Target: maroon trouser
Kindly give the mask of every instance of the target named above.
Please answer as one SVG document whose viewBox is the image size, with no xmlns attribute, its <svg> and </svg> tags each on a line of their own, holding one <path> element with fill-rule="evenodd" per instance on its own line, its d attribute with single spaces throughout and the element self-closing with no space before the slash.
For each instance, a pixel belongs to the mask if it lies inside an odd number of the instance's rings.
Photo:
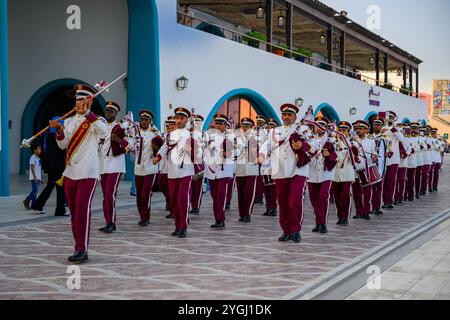
<svg viewBox="0 0 450 320">
<path fill-rule="evenodd" d="M 385 205 L 392 205 L 394 201 L 394 195 L 396 186 L 397 174 L 398 169 L 399 165 L 397 164 L 393 164 L 389 166 L 387 166 L 387 168 L 386 173 L 383 184 L 383 201 Z"/>
<path fill-rule="evenodd" d="M 75 252 L 87 251 L 88 249 L 90 233 L 91 211 L 91 204 L 95 191 L 97 183 L 97 179 L 89 178 L 87 179 L 75 180 L 65 177 L 64 182 L 64 188 L 68 205 L 70 211 L 72 232 L 75 242 Z"/>
<path fill-rule="evenodd" d="M 352 184 L 353 198 L 355 203 L 356 215 L 359 216 L 369 216 L 371 209 L 371 203 L 372 191 L 373 187 L 369 186 L 362 188 L 359 179 L 356 179 L 355 183 Z"/>
<path fill-rule="evenodd" d="M 266 209 L 268 210 L 272 210 L 277 208 L 276 188 L 275 185 L 274 181 L 271 180 L 270 176 L 265 176 L 264 180 L 271 183 L 272 184 L 266 185 L 264 187 L 264 196 L 266 200 Z"/>
<path fill-rule="evenodd" d="M 302 176 L 295 176 L 291 178 L 281 179 L 275 180 L 276 191 L 279 210 L 279 222 L 284 234 L 290 235 L 293 233 L 301 231 L 304 216 L 303 209 L 304 190 L 305 190 L 307 177 Z"/>
<path fill-rule="evenodd" d="M 325 181 L 321 183 L 314 183 L 308 182 L 308 191 L 311 203 L 313 207 L 315 216 L 315 221 L 317 225 L 327 224 L 328 216 L 329 203 L 330 193 L 332 182 L 330 179 L 329 181 Z"/>
<path fill-rule="evenodd" d="M 231 203 L 233 193 L 234 189 L 235 177 L 232 177 L 228 183 L 227 188 L 227 194 L 226 203 L 229 204 Z"/>
<path fill-rule="evenodd" d="M 416 195 L 418 195 L 420 194 L 421 184 L 422 174 L 422 170 L 423 166 L 419 166 L 416 168 L 415 177 L 415 191 Z"/>
<path fill-rule="evenodd" d="M 155 182 L 156 178 L 156 174 L 152 174 L 144 176 L 135 176 L 136 190 L 136 198 L 138 210 L 140 217 L 140 221 L 148 221 L 150 218 L 151 198 L 153 186 Z"/>
<path fill-rule="evenodd" d="M 372 186 L 372 210 L 380 210 L 381 208 L 381 204 L 383 192 L 383 184 L 384 180 L 380 181 L 380 182 L 373 185 Z"/>
<path fill-rule="evenodd" d="M 414 199 L 415 194 L 414 192 L 415 184 L 416 172 L 416 168 L 408 168 L 407 171 L 407 196 L 408 200 L 410 200 Z"/>
<path fill-rule="evenodd" d="M 432 176 L 433 176 L 432 181 L 432 190 L 436 190 L 435 191 L 438 189 L 439 175 L 441 167 L 441 163 L 435 163 L 433 167 L 433 171 Z"/>
<path fill-rule="evenodd" d="M 422 177 L 420 190 L 422 194 L 427 192 L 428 181 L 430 174 L 431 165 L 427 164 L 422 167 Z"/>
<path fill-rule="evenodd" d="M 406 198 L 404 198 L 405 190 L 405 184 L 407 172 L 407 168 L 403 167 L 399 167 L 397 173 L 397 180 L 395 196 L 394 198 L 396 202 L 400 202 L 401 201 L 406 200 Z"/>
<path fill-rule="evenodd" d="M 118 187 L 122 173 L 109 173 L 101 175 L 101 186 L 103 193 L 103 208 L 105 223 L 108 224 L 116 223 L 116 211 L 115 204 L 117 196 Z"/>
<path fill-rule="evenodd" d="M 263 178 L 260 174 L 260 176 L 257 176 L 256 188 L 255 199 L 262 200 L 264 196 L 264 187 Z"/>
<path fill-rule="evenodd" d="M 159 173 L 157 176 L 157 183 L 158 187 L 161 191 L 165 197 L 166 201 L 166 205 L 170 210 L 170 202 L 168 190 L 168 174 L 166 173 Z"/>
<path fill-rule="evenodd" d="M 255 197 L 257 181 L 257 176 L 247 176 L 243 177 L 236 177 L 238 196 L 238 201 L 239 213 L 240 217 L 249 216 L 251 215 L 253 208 Z"/>
<path fill-rule="evenodd" d="M 203 192 L 203 178 L 199 178 L 195 180 L 192 180 L 191 187 L 191 204 L 190 202 L 191 209 L 199 209 L 201 205 L 202 198 Z"/>
<path fill-rule="evenodd" d="M 191 182 L 192 178 L 191 176 L 185 176 L 187 177 L 172 179 L 168 178 L 168 189 L 170 196 L 172 214 L 174 215 L 175 220 L 175 224 L 176 230 L 182 230 L 188 228 L 189 220 L 189 210 Z"/>
<path fill-rule="evenodd" d="M 351 211 L 351 187 L 354 182 L 332 182 L 332 192 L 334 196 L 335 204 L 336 206 L 337 216 L 339 220 L 348 219 L 350 215 Z"/>
<path fill-rule="evenodd" d="M 219 223 L 225 221 L 225 209 L 228 189 L 228 185 L 233 178 L 220 178 L 222 179 L 209 180 L 210 190 L 213 201 L 213 210 L 216 222 Z"/>
</svg>

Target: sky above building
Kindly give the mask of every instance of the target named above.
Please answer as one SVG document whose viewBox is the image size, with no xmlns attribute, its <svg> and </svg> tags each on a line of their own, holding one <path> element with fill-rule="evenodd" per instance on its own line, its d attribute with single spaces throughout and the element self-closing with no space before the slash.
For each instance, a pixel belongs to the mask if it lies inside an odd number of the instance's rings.
<svg viewBox="0 0 450 320">
<path fill-rule="evenodd" d="M 368 21 L 372 14 L 367 12 L 370 6 L 378 6 L 380 14 L 380 28 L 371 30 L 403 49 L 424 61 L 419 67 L 420 77 L 419 88 L 421 92 L 432 94 L 432 79 L 450 79 L 450 1 L 446 0 L 376 0 L 320 0 L 337 11 L 346 10 L 349 18 L 364 26 L 368 26 Z"/>
</svg>

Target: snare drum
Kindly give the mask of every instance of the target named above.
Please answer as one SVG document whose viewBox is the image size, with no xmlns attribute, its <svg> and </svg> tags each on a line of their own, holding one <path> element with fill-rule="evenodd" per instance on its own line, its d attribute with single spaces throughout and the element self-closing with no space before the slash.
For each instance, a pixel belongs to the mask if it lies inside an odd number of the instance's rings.
<svg viewBox="0 0 450 320">
<path fill-rule="evenodd" d="M 374 163 L 373 165 L 369 166 L 368 171 L 368 173 L 365 167 L 356 171 L 358 177 L 360 182 L 361 186 L 364 187 L 370 186 L 378 183 L 382 181 L 382 179 L 379 173 L 378 168 Z"/>
</svg>

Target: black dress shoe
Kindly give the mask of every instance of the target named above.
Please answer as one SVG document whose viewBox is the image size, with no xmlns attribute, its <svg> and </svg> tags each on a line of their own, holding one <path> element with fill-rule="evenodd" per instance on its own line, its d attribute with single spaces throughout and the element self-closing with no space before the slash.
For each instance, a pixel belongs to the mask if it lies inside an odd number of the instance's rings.
<svg viewBox="0 0 450 320">
<path fill-rule="evenodd" d="M 415 195 L 416 199 L 420 199 L 420 198 L 419 194 L 417 194 Z"/>
<path fill-rule="evenodd" d="M 320 225 L 316 225 L 315 228 L 312 229 L 313 234 L 314 233 L 318 233 L 320 230 Z"/>
<path fill-rule="evenodd" d="M 242 222 L 246 223 L 250 223 L 251 221 L 251 216 L 249 215 L 242 217 Z"/>
<path fill-rule="evenodd" d="M 147 220 L 145 221 L 139 221 L 138 224 L 139 226 L 144 227 L 148 226 L 149 225 L 149 221 Z"/>
<path fill-rule="evenodd" d="M 165 218 L 170 219 L 174 218 L 173 214 L 171 213 L 167 215 L 166 214 Z"/>
<path fill-rule="evenodd" d="M 259 199 L 255 199 L 254 204 L 264 204 L 263 199 L 264 198 L 257 198 Z"/>
<path fill-rule="evenodd" d="M 434 192 L 438 192 L 438 189 L 436 188 L 437 189 L 433 189 Z"/>
<path fill-rule="evenodd" d="M 227 203 L 225 207 L 225 210 L 228 211 L 230 210 L 230 204 Z"/>
<path fill-rule="evenodd" d="M 413 202 L 414 200 L 414 198 L 408 198 L 409 203 L 410 202 Z"/>
<path fill-rule="evenodd" d="M 342 219 L 339 219 L 336 224 L 339 225 L 343 224 L 342 223 Z"/>
<path fill-rule="evenodd" d="M 386 205 L 386 209 L 394 209 L 395 208 L 391 203 L 390 205 Z"/>
<path fill-rule="evenodd" d="M 243 222 L 243 220 L 244 222 L 243 217 L 240 217 L 238 221 L 241 222 Z"/>
<path fill-rule="evenodd" d="M 216 229 L 220 228 L 224 228 L 225 226 L 225 225 L 224 221 L 220 222 L 216 222 L 215 224 L 211 225 L 211 228 Z"/>
<path fill-rule="evenodd" d="M 175 231 L 171 233 L 171 236 L 177 236 L 179 233 L 181 231 L 176 229 Z"/>
<path fill-rule="evenodd" d="M 187 234 L 187 230 L 186 229 L 182 229 L 178 232 L 177 237 L 180 238 L 186 238 Z"/>
<path fill-rule="evenodd" d="M 200 212 L 199 209 L 192 209 L 190 212 L 190 214 L 197 215 L 199 215 Z"/>
<path fill-rule="evenodd" d="M 277 216 L 277 209 L 272 209 L 269 215 L 270 216 L 274 217 Z"/>
<path fill-rule="evenodd" d="M 116 224 L 114 223 L 112 223 L 112 227 L 113 231 L 116 231 L 117 227 L 116 229 Z"/>
<path fill-rule="evenodd" d="M 88 256 L 87 252 L 83 251 L 79 251 L 81 252 L 75 252 L 72 256 L 68 257 L 68 261 L 75 264 L 80 263 L 86 262 L 88 260 Z"/>
<path fill-rule="evenodd" d="M 300 232 L 295 232 L 293 235 L 293 239 L 292 239 L 294 243 L 300 243 L 301 241 L 301 237 Z"/>
<path fill-rule="evenodd" d="M 385 204 L 381 207 L 384 209 L 388 208 L 387 207 L 387 205 Z"/>
<path fill-rule="evenodd" d="M 170 211 L 170 206 L 167 204 L 166 203 L 165 211 Z"/>
<path fill-rule="evenodd" d="M 293 236 L 291 235 L 284 234 L 280 237 L 278 238 L 279 242 L 285 242 L 289 241 L 293 239 Z"/>
<path fill-rule="evenodd" d="M 379 209 L 378 209 L 374 211 L 374 214 L 377 215 L 383 215 L 383 211 L 382 211 Z"/>
<path fill-rule="evenodd" d="M 371 217 L 368 215 L 361 217 L 366 220 L 371 220 Z"/>
<path fill-rule="evenodd" d="M 269 209 L 263 213 L 263 216 L 269 216 L 270 214 L 270 209 Z"/>
<path fill-rule="evenodd" d="M 343 219 L 341 223 L 341 225 L 346 226 L 350 225 L 349 224 L 349 223 L 348 219 Z"/>
<path fill-rule="evenodd" d="M 104 227 L 99 229 L 99 231 L 106 233 L 111 233 L 115 230 L 115 226 L 112 225 L 114 224 L 108 224 Z"/>
<path fill-rule="evenodd" d="M 61 213 L 58 212 L 57 214 L 55 211 L 54 216 L 69 216 L 69 214 L 67 212 Z"/>
<path fill-rule="evenodd" d="M 396 206 L 400 204 L 399 203 L 398 201 L 394 201 L 393 204 L 394 205 Z"/>
<path fill-rule="evenodd" d="M 360 219 L 363 217 L 360 215 L 357 215 L 353 216 L 353 219 Z"/>
<path fill-rule="evenodd" d="M 327 226 L 325 224 L 321 224 L 319 227 L 319 232 L 322 234 L 326 234 L 328 231 Z"/>
</svg>

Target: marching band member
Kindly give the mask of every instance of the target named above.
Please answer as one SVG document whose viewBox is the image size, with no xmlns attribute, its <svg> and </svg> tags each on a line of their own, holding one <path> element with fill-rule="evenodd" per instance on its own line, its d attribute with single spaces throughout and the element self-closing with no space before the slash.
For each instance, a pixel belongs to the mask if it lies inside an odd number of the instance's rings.
<svg viewBox="0 0 450 320">
<path fill-rule="evenodd" d="M 141 110 L 139 113 L 140 119 L 139 132 L 140 136 L 136 143 L 135 170 L 136 196 L 137 205 L 140 218 L 138 225 L 143 227 L 148 226 L 150 218 L 152 190 L 155 182 L 158 171 L 158 165 L 155 165 L 152 161 L 156 153 L 155 151 L 161 147 L 163 141 L 158 130 L 152 126 L 153 114 L 150 110 Z"/>
<path fill-rule="evenodd" d="M 171 212 L 165 217 L 169 219 L 174 218 L 170 208 L 170 196 L 168 192 L 168 170 L 167 159 L 163 158 L 159 164 L 160 170 L 157 177 L 157 183 L 159 188 L 165 197 L 166 201 L 166 210 Z M 162 137 L 165 142 L 169 133 L 175 130 L 176 126 L 175 117 L 170 115 L 165 122 L 165 131 Z"/>
<path fill-rule="evenodd" d="M 389 209 L 393 209 L 394 196 L 396 184 L 397 174 L 398 169 L 400 162 L 400 143 L 403 142 L 404 136 L 395 126 L 390 129 L 385 127 L 382 131 L 387 137 L 388 145 L 388 155 L 386 161 L 387 168 L 386 169 L 385 179 L 383 183 L 383 200 L 384 204 L 383 208 Z M 390 112 L 396 119 L 397 115 L 393 112 Z"/>
<path fill-rule="evenodd" d="M 433 163 L 432 170 L 430 174 L 429 191 L 432 192 L 438 192 L 439 173 L 441 168 L 442 160 L 442 155 L 444 151 L 445 145 L 445 141 L 437 135 L 438 129 L 434 128 L 430 131 L 434 142 L 432 152 L 432 157 Z"/>
<path fill-rule="evenodd" d="M 231 202 L 235 185 L 236 181 L 236 157 L 234 157 L 233 168 L 233 177 L 231 181 L 227 184 L 227 189 L 226 204 L 225 211 L 229 211 L 231 207 Z M 235 133 L 235 132 L 231 127 L 231 122 L 227 121 L 226 125 L 226 129 L 228 133 L 232 133 L 234 137 L 234 148 L 236 147 L 236 143 L 237 139 Z"/>
<path fill-rule="evenodd" d="M 316 135 L 314 139 L 317 146 L 317 150 L 313 156 L 310 163 L 308 185 L 308 191 L 311 203 L 313 207 L 314 211 L 316 226 L 312 231 L 316 233 L 319 232 L 323 234 L 328 232 L 327 227 L 329 203 L 332 181 L 335 177 L 335 168 L 337 161 L 337 154 L 335 150 L 335 146 L 336 142 L 335 138 L 329 136 L 326 132 L 314 126 L 315 135 Z M 324 117 L 316 117 L 315 121 L 325 129 L 329 123 L 329 120 Z"/>
<path fill-rule="evenodd" d="M 419 126 L 421 125 L 417 123 L 417 125 L 412 126 L 413 130 L 417 136 L 419 146 L 419 150 L 417 152 L 417 164 L 415 182 L 415 193 L 416 199 L 420 199 L 421 194 L 421 190 L 422 172 L 425 161 L 425 152 L 426 146 L 425 139 L 423 134 L 424 130 L 425 129 Z"/>
<path fill-rule="evenodd" d="M 166 157 L 168 168 L 168 191 L 170 195 L 171 209 L 175 219 L 175 230 L 171 235 L 180 238 L 185 238 L 187 235 L 187 230 L 189 222 L 189 213 L 190 193 L 192 178 L 195 174 L 194 164 L 192 160 L 192 154 L 198 151 L 190 131 L 186 127 L 188 120 L 191 116 L 191 112 L 185 108 L 179 107 L 174 110 L 176 122 L 176 129 L 169 133 L 166 141 L 161 148 L 152 162 L 156 165 L 162 158 Z M 194 148 L 191 147 L 194 143 Z"/>
<path fill-rule="evenodd" d="M 351 211 L 351 187 L 355 180 L 355 164 L 360 162 L 359 157 L 358 159 L 359 151 L 355 142 L 351 141 L 350 132 L 352 125 L 346 121 L 341 121 L 338 125 L 338 131 L 344 135 L 349 142 L 350 150 L 348 148 L 341 139 L 338 138 L 338 145 L 337 149 L 338 161 L 336 166 L 335 175 L 332 185 L 332 192 L 334 196 L 338 220 L 337 224 L 347 226 L 349 223 L 349 219 Z M 353 158 L 354 163 L 351 162 Z"/>
<path fill-rule="evenodd" d="M 98 121 L 98 118 L 90 109 L 93 103 L 93 97 L 96 93 L 95 89 L 87 85 L 75 85 L 76 111 L 76 115 L 64 120 L 64 127 L 58 122 L 50 122 L 50 126 L 57 129 L 57 144 L 62 150 L 67 148 L 66 159 L 66 168 L 63 174 L 65 192 L 70 211 L 72 231 L 75 241 L 75 253 L 68 258 L 69 262 L 76 263 L 82 263 L 88 260 L 88 250 L 90 230 L 91 212 L 91 204 L 99 176 L 99 166 L 98 141 L 107 134 L 107 128 L 104 122 Z"/>
<path fill-rule="evenodd" d="M 216 229 L 225 227 L 225 210 L 228 188 L 228 186 L 233 178 L 234 170 L 234 149 L 233 151 L 234 134 L 227 132 L 226 128 L 227 116 L 217 113 L 214 117 L 215 128 L 207 134 L 205 150 L 205 176 L 209 182 L 211 195 L 213 200 L 213 207 L 215 223 L 210 227 Z"/>
<path fill-rule="evenodd" d="M 101 183 L 101 187 L 103 192 L 103 210 L 106 225 L 98 230 L 106 233 L 110 233 L 116 230 L 116 210 L 115 205 L 119 183 L 122 175 L 126 172 L 125 163 L 125 155 L 129 149 L 129 144 L 125 137 L 125 130 L 121 127 L 120 123 L 116 121 L 116 117 L 120 109 L 120 105 L 111 101 L 107 101 L 105 107 L 105 114 L 107 131 L 107 135 L 100 140 L 99 149 Z"/>
<path fill-rule="evenodd" d="M 240 219 L 238 221 L 248 223 L 252 220 L 251 219 L 256 193 L 257 178 L 259 175 L 260 165 L 263 161 L 262 158 L 264 154 L 259 149 L 257 132 L 253 128 L 255 124 L 252 119 L 246 117 L 241 119 L 241 128 L 237 132 L 237 146 L 236 177 L 238 196 L 238 203 Z"/>
<path fill-rule="evenodd" d="M 424 138 L 424 142 L 425 146 L 423 151 L 424 157 L 424 163 L 422 169 L 422 177 L 420 189 L 420 195 L 426 195 L 431 168 L 433 162 L 432 155 L 432 138 L 430 137 L 430 133 L 431 127 L 429 126 L 424 126 L 423 128 Z"/>
<path fill-rule="evenodd" d="M 377 160 L 378 156 L 376 153 L 376 149 L 375 140 L 368 138 L 367 134 L 369 130 L 369 124 L 362 120 L 358 120 L 354 125 L 357 135 L 357 137 L 353 139 L 359 147 L 361 153 L 358 157 L 364 160 L 359 166 L 359 169 L 363 169 L 365 165 L 369 166 Z M 369 215 L 371 211 L 371 207 L 372 187 L 370 186 L 362 187 L 360 178 L 358 176 L 352 186 L 353 196 L 356 209 L 356 215 L 352 218 L 359 219 L 371 220 Z"/>
<path fill-rule="evenodd" d="M 383 184 L 386 172 L 386 159 L 389 155 L 388 152 L 388 143 L 385 138 L 382 132 L 382 129 L 384 125 L 384 120 L 380 116 L 376 116 L 373 121 L 373 133 L 370 137 L 375 141 L 378 158 L 375 162 L 377 166 L 379 174 L 382 179 L 380 182 L 373 184 L 372 189 L 372 209 L 371 213 L 377 215 L 382 215 L 383 213 L 381 209 L 382 202 L 383 188 Z"/>
<path fill-rule="evenodd" d="M 406 132 L 408 133 L 411 147 L 411 152 L 408 158 L 407 181 L 407 198 L 410 202 L 414 201 L 416 193 L 415 191 L 416 187 L 416 178 L 417 174 L 416 173 L 419 161 L 420 146 L 419 142 L 419 138 L 417 134 L 417 130 L 420 124 L 414 123 L 410 123 L 410 130 L 407 129 Z"/>
<path fill-rule="evenodd" d="M 397 173 L 397 181 L 394 199 L 394 205 L 399 205 L 405 200 L 406 202 L 407 198 L 405 197 L 406 191 L 406 180 L 408 167 L 409 157 L 412 151 L 411 141 L 410 134 L 411 130 L 406 124 L 403 128 L 402 133 L 404 136 L 403 142 L 399 142 L 400 161 L 399 166 Z M 408 133 L 408 135 L 405 134 Z"/>
<path fill-rule="evenodd" d="M 266 202 L 266 212 L 262 215 L 267 216 L 277 216 L 277 203 L 275 183 L 271 176 L 272 169 L 271 158 L 271 149 L 267 150 L 267 155 L 261 167 L 261 174 L 263 175 L 264 187 L 263 189 Z M 268 118 L 267 121 L 267 129 L 269 134 L 271 129 L 272 130 L 279 126 L 278 122 L 272 118 Z M 268 148 L 270 148 L 270 144 L 268 144 Z"/>
<path fill-rule="evenodd" d="M 256 119 L 256 125 L 255 129 L 259 147 L 260 146 L 263 145 L 267 137 L 266 131 L 265 126 L 266 128 L 266 118 L 262 115 L 257 114 Z M 254 204 L 263 204 L 264 191 L 264 187 L 263 174 L 262 176 L 260 171 L 257 177 L 257 180 L 255 198 Z"/>
<path fill-rule="evenodd" d="M 285 104 L 280 107 L 282 115 L 283 125 L 272 130 L 269 136 L 272 166 L 272 178 L 275 182 L 278 205 L 279 205 L 279 221 L 283 234 L 278 240 L 284 242 L 292 240 L 298 244 L 301 240 L 301 232 L 303 220 L 303 201 L 306 184 L 309 174 L 309 169 L 310 153 L 315 151 L 313 144 L 307 142 L 313 136 L 308 126 L 296 124 L 297 116 L 299 108 L 292 104 Z"/>
<path fill-rule="evenodd" d="M 203 193 L 204 171 L 204 165 L 201 158 L 195 159 L 196 167 L 200 170 L 196 174 L 192 180 L 191 191 L 191 201 L 190 205 L 191 209 L 190 214 L 199 215 L 202 198 Z M 193 134 L 195 141 L 199 142 L 199 148 L 204 149 L 204 140 L 205 138 L 202 129 L 204 118 L 200 115 L 194 114 L 194 122 Z M 197 155 L 201 156 L 201 152 Z"/>
</svg>

